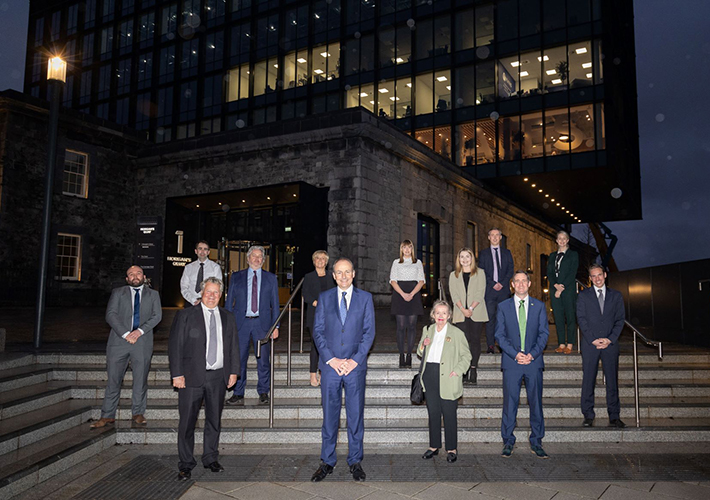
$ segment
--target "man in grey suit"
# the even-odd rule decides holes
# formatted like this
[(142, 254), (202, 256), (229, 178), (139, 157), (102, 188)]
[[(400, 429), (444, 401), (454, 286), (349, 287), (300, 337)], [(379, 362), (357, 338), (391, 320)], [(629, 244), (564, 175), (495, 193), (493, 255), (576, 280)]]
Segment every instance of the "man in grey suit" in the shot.
[(101, 428), (114, 423), (124, 375), (130, 360), (133, 376), (132, 407), (133, 423), (140, 425), (147, 424), (144, 415), (147, 404), (147, 381), (153, 349), (153, 328), (161, 321), (162, 313), (159, 293), (145, 286), (145, 277), (142, 269), (135, 265), (128, 268), (126, 279), (127, 285), (114, 289), (110, 297), (106, 313), (106, 320), (111, 328), (106, 351), (107, 374), (108, 378), (100, 419), (91, 424), (91, 429)]

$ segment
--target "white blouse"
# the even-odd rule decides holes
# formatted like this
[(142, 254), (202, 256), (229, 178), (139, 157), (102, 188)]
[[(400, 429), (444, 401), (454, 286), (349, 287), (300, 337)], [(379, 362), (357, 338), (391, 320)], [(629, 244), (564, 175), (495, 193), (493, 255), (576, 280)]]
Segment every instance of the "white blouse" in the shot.
[(429, 363), (440, 363), (444, 343), (448, 327), (448, 323), (446, 323), (441, 331), (435, 331), (432, 341), (428, 347), (427, 359), (426, 362)]
[(395, 259), (392, 264), (389, 281), (425, 281), (425, 277), (422, 262), (418, 259), (416, 263), (412, 263), (412, 258), (405, 258), (403, 263), (399, 263), (399, 259)]

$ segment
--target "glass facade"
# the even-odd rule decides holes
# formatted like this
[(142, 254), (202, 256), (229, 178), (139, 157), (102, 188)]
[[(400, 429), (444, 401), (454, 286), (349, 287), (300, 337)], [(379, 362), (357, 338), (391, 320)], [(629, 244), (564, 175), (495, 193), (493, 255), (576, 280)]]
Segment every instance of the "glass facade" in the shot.
[(31, 13), (27, 93), (45, 95), (42, 63), (49, 43), (70, 50), (68, 90), (64, 96), (64, 104), (147, 132), (152, 141), (165, 142), (360, 105), (480, 178), (506, 174), (497, 164), (605, 149), (601, 0), (501, 0), (497, 1), (415, 0), (137, 0), (72, 0), (41, 14)]

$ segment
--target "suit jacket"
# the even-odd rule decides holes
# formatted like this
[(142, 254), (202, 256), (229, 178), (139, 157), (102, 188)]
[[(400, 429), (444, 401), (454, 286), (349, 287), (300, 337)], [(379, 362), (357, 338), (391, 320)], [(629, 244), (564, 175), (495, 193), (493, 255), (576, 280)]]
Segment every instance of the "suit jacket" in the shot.
[[(455, 400), (463, 396), (463, 374), (469, 370), (472, 357), (470, 351), (469, 345), (462, 330), (449, 323), (447, 327), (446, 339), (443, 345), (440, 366), (441, 374), (439, 392), (441, 399)], [(424, 350), (423, 342), (427, 337), (433, 340), (436, 330), (436, 325), (432, 324), (424, 328), (417, 352), (418, 356), (423, 356)], [(456, 373), (457, 377), (449, 376), (452, 371)], [(423, 376), (420, 380), (425, 391)], [(426, 371), (426, 360), (424, 359), (425, 366), (422, 372)]]
[(355, 370), (366, 369), (367, 356), (375, 337), (375, 327), (374, 308), (372, 294), (354, 287), (345, 325), (341, 324), (338, 297), (339, 288), (335, 287), (320, 294), (314, 324), (313, 339), (320, 355), (319, 368), (323, 371), (332, 369), (325, 363), (335, 357), (343, 359), (352, 359), (359, 364)]
[[(276, 321), (280, 313), (279, 307), (278, 286), (277, 279), (275, 275), (262, 269), (261, 274), (261, 286), (259, 298), (259, 323), (262, 330), (266, 333)], [(237, 329), (242, 330), (245, 322), (247, 303), (247, 295), (248, 291), (247, 284), (248, 269), (244, 269), (232, 274), (229, 285), (225, 308), (229, 311), (234, 313)]]
[(607, 287), (604, 299), (604, 314), (601, 311), (595, 289), (593, 286), (580, 292), (577, 301), (577, 320), (582, 333), (582, 341), (589, 345), (598, 338), (607, 338), (615, 345), (624, 327), (625, 313), (623, 298), (620, 292)]
[[(105, 318), (111, 329), (111, 335), (108, 340), (118, 340), (112, 336), (115, 335), (123, 341), (123, 334), (132, 331), (133, 319), (133, 294), (129, 285), (113, 289), (108, 304)], [(140, 310), (140, 321), (139, 328), (144, 332), (143, 336), (151, 342), (153, 337), (153, 328), (162, 320), (162, 311), (160, 297), (158, 292), (144, 285), (141, 295)]]
[[(501, 264), (498, 275), (498, 282), (504, 286), (501, 292), (505, 291), (509, 294), (510, 282), (514, 273), (514, 263), (510, 250), (500, 247), (500, 252)], [(490, 247), (481, 251), (479, 257), (479, 267), (484, 270), (486, 278), (486, 294), (497, 293), (493, 288), (496, 282), (493, 279), (494, 274), (493, 251)]]
[[(516, 369), (525, 365), (519, 365), (515, 359), (516, 355), (521, 351), (521, 343), (518, 316), (517, 297), (514, 296), (498, 304), (495, 338), (503, 352), (501, 363), (501, 370)], [(525, 353), (532, 354), (533, 360), (528, 366), (544, 369), (543, 352), (546, 346), (549, 334), (549, 328), (545, 303), (531, 297), (530, 298), (526, 327)]]
[[(168, 352), (171, 377), (185, 376), (186, 386), (197, 387), (204, 385), (206, 370), (207, 335), (202, 306), (198, 306), (178, 311), (171, 328), (168, 344)], [(229, 374), (240, 374), (240, 358), (236, 324), (233, 315), (223, 308), (219, 307), (219, 313), (218, 317), (222, 325), (223, 355), (223, 368), (225, 384), (228, 384)]]
[(554, 295), (555, 290), (554, 287), (555, 284), (561, 284), (565, 286), (565, 292), (568, 291), (576, 295), (576, 288), (575, 284), (579, 263), (579, 257), (576, 251), (568, 249), (565, 254), (560, 263), (559, 276), (555, 276), (555, 262), (558, 252), (556, 251), (551, 254), (548, 261), (547, 270), (547, 275), (550, 285), (551, 295)]
[(455, 305), (460, 301), (463, 306), (467, 307), (473, 302), (479, 302), (479, 305), (474, 308), (471, 319), (476, 322), (487, 322), (489, 319), (485, 302), (486, 276), (484, 269), (478, 268), (477, 272), (470, 277), (468, 288), (464, 286), (463, 272), (457, 278), (454, 271), (449, 275), (449, 289), (453, 304), (453, 323), (462, 323), (465, 319), (463, 312)]

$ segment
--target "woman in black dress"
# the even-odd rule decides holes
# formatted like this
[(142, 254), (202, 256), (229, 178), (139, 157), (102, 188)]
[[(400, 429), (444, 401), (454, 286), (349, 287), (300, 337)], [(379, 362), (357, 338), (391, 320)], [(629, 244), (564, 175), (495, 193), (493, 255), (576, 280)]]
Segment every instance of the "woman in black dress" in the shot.
[[(314, 323), (315, 311), (320, 293), (334, 287), (335, 283), (331, 275), (325, 271), (329, 258), (328, 253), (323, 250), (319, 250), (313, 253), (312, 258), (315, 270), (305, 275), (303, 286), (303, 296), (307, 309), (307, 324), (312, 340)], [(312, 342), (310, 353), (310, 382), (313, 387), (320, 385), (320, 377), (318, 374), (318, 368), (319, 356), (315, 344)]]
[(411, 367), (411, 353), (414, 346), (417, 316), (424, 314), (421, 295), (421, 289), (426, 281), (422, 264), (415, 256), (413, 244), (410, 240), (403, 240), (400, 246), (399, 259), (395, 259), (392, 264), (390, 276), (390, 283), (393, 289), (391, 304), (391, 314), (396, 316), (397, 332), (397, 342), (400, 355), (399, 368)]

